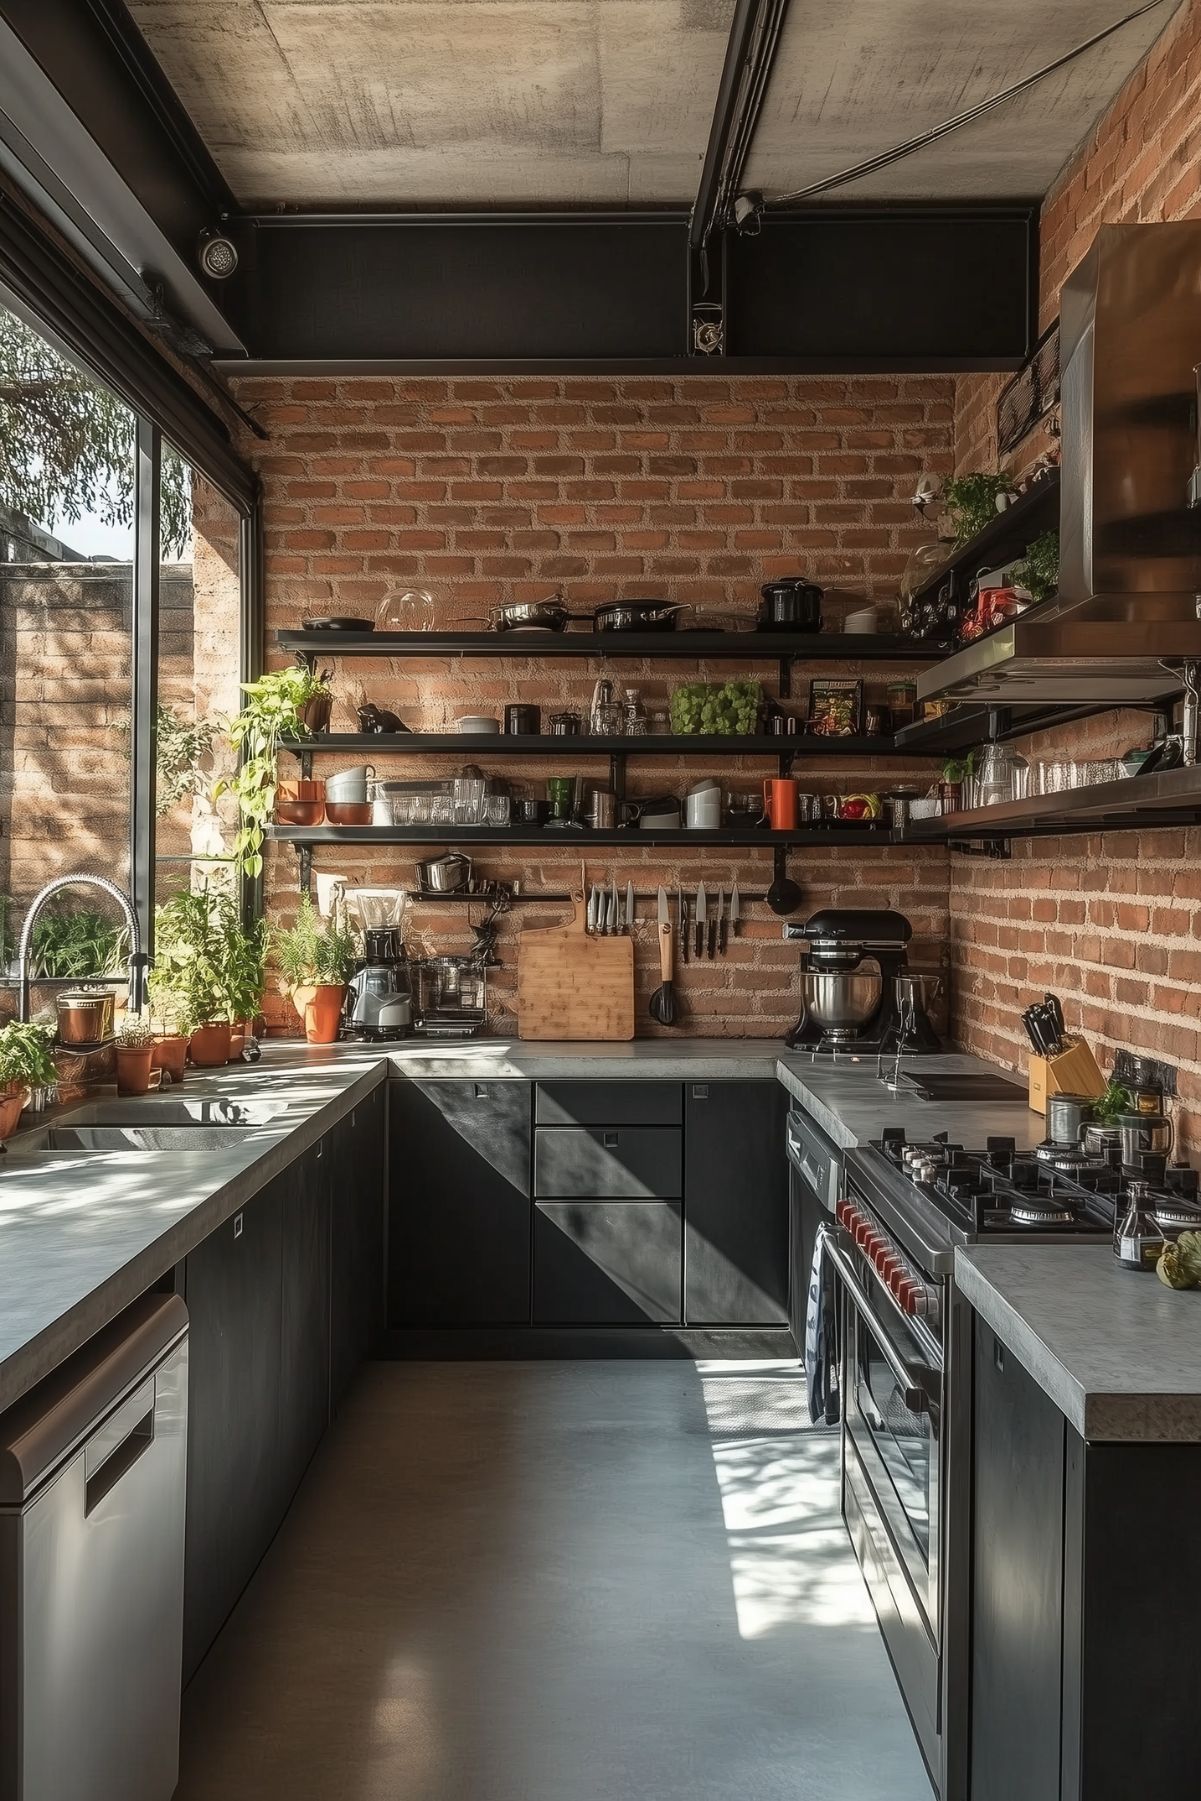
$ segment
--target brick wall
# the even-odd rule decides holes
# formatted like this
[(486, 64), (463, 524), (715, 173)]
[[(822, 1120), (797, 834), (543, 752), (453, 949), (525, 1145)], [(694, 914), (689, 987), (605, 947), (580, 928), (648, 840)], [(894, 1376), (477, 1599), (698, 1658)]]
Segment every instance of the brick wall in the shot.
[[(1010, 864), (951, 857), (950, 905), (959, 1034), (966, 1045), (1011, 1066), (1024, 1063), (1026, 1042), (1018, 1017), (1022, 1008), (1052, 985), (1064, 996), (1069, 1025), (1080, 1025), (1100, 1047), (1103, 1068), (1112, 1047), (1131, 1044), (1180, 1064), (1186, 1142), (1201, 1149), (1201, 1046), (1196, 1028), (1201, 985), (1201, 956), (1195, 947), (1201, 924), (1201, 832), (1175, 830), (1016, 843)], [(1201, 5), (1195, 0), (1183, 7), (1063, 174), (1044, 204), (1041, 226), (1041, 324), (1057, 316), (1059, 289), (1103, 222), (1173, 220), (1201, 213)], [(996, 467), (995, 402), (1003, 377), (961, 379), (956, 394), (956, 468)], [(1145, 716), (1120, 713), (1017, 744), (1025, 755), (1104, 756), (1148, 737)], [(1021, 468), (1042, 446), (1035, 433), (1013, 461)]]
[[(372, 614), (387, 591), (417, 584), (436, 593), (440, 625), (479, 617), (497, 600), (540, 598), (559, 585), (577, 609), (620, 595), (652, 594), (750, 613), (766, 576), (805, 569), (825, 586), (890, 596), (922, 530), (908, 499), (921, 470), (950, 468), (954, 386), (948, 378), (555, 380), (542, 379), (243, 380), (236, 393), (271, 433), (267, 446), (249, 444), (266, 484), (268, 633), (318, 611)], [(499, 664), (433, 660), (404, 668), (369, 660), (336, 664), (335, 729), (355, 729), (350, 704), (364, 693), (394, 707), (415, 728), (444, 729), (463, 711), (497, 712), (508, 699), (585, 707), (598, 668), (535, 661)], [(759, 905), (726, 960), (689, 969), (681, 979), (691, 1030), (736, 1035), (781, 1032), (796, 1016), (795, 953), (782, 946), (779, 923)], [(946, 934), (946, 856), (939, 850), (822, 848), (793, 855), (807, 910), (827, 902), (899, 908), (911, 917), (931, 960)], [(644, 891), (664, 881), (763, 891), (772, 879), (769, 853), (670, 855), (633, 849), (623, 856), (599, 849), (587, 862), (590, 880), (608, 872)], [(557, 849), (549, 834), (544, 849), (479, 859), (486, 874), (560, 892), (578, 875), (580, 847)], [(850, 791), (928, 772), (929, 766), (812, 760), (798, 772), (817, 791)], [(735, 673), (728, 665), (616, 663), (604, 671), (663, 705), (673, 682)], [(318, 867), (364, 881), (414, 885), (413, 859), (403, 849), (320, 856)], [(418, 950), (468, 949), (467, 922), (457, 909), (420, 906), (411, 933)], [(631, 792), (679, 791), (701, 768), (662, 760), (630, 764)], [(269, 859), (271, 912), (286, 919), (295, 901), (296, 859), (286, 850)], [(637, 946), (640, 1016), (658, 976), (650, 904)], [(495, 993), (504, 1023), (512, 991), (516, 921), (505, 921)], [(713, 767), (729, 788), (754, 788), (767, 766), (728, 758)], [(494, 767), (539, 791), (545, 775), (565, 768), (549, 749), (545, 762)], [(455, 764), (388, 758), (393, 773), (448, 772)], [(519, 917), (531, 925), (555, 923), (563, 913), (527, 905)], [(853, 602), (831, 603), (835, 619)]]

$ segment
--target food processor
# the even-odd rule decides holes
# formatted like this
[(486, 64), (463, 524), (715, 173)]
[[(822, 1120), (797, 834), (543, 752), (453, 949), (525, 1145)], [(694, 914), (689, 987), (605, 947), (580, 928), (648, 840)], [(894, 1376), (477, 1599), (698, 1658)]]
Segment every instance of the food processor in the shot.
[(408, 1036), (413, 1028), (413, 985), (403, 935), (403, 926), (408, 897), (403, 889), (346, 889), (345, 900), (348, 911), (357, 919), (362, 932), (364, 953), (349, 981), (343, 1016), (344, 1029), (370, 1042), (394, 1041)]

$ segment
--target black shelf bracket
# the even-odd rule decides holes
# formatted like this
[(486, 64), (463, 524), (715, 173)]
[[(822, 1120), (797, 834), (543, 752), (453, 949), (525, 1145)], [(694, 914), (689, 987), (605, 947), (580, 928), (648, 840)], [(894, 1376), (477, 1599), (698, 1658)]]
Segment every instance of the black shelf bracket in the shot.
[(301, 891), (312, 895), (313, 887), (313, 856), (312, 847), (307, 844), (298, 845), (299, 885)]
[(1013, 855), (1009, 838), (989, 838), (978, 842), (952, 839), (948, 840), (949, 850), (963, 856), (1001, 861), (1010, 860)]

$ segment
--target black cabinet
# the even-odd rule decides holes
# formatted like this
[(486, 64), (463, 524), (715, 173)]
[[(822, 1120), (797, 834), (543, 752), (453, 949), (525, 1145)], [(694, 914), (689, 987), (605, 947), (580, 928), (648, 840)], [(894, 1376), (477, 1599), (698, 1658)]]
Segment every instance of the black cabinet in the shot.
[(284, 1198), (292, 1176), (286, 1171), (191, 1253), (184, 1268), (184, 1293), (190, 1316), (188, 1450), (185, 1563), (184, 1680), (194, 1672), (249, 1579), (278, 1522), (277, 1447), (282, 1306), (281, 1239)]
[(379, 1087), (331, 1132), (327, 1176), (330, 1192), (331, 1289), (330, 1294), (330, 1408), (338, 1407), (356, 1370), (378, 1342), (383, 1329), (385, 1268), (386, 1088)]
[(682, 1244), (681, 1208), (679, 1202), (595, 1199), (578, 1201), (538, 1201), (534, 1213), (534, 1323), (542, 1325), (645, 1325), (679, 1323), (681, 1306)]
[(282, 1519), (328, 1423), (330, 1407), (330, 1201), (331, 1135), (318, 1142), (292, 1168), (283, 1204), (282, 1239), (279, 1441), (276, 1475), (278, 1517)]
[(685, 1323), (694, 1326), (787, 1325), (789, 1232), (787, 1164), (785, 1153), (786, 1095), (775, 1081), (725, 1081), (685, 1084)]
[(461, 1326), (529, 1323), (530, 1293), (532, 1086), (527, 1082), (403, 1081), (391, 1083), (389, 1133), (389, 1322), (396, 1326)]
[(683, 1138), (678, 1126), (595, 1126), (575, 1128), (539, 1126), (535, 1134), (534, 1193), (537, 1198), (608, 1197), (679, 1199), (683, 1185)]
[(1060, 1801), (1063, 1630), (1065, 1421), (1052, 1402), (989, 1328), (976, 1321), (975, 1369), (971, 1801)]

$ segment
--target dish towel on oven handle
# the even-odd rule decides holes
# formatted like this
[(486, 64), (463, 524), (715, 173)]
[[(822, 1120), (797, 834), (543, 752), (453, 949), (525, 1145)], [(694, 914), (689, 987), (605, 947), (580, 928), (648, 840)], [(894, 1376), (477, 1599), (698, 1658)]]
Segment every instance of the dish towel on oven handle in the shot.
[(839, 1371), (837, 1335), (836, 1279), (833, 1264), (825, 1255), (826, 1242), (834, 1237), (833, 1229), (823, 1221), (819, 1223), (810, 1273), (806, 1313), (804, 1358), (809, 1416), (813, 1424), (836, 1425), (840, 1418)]

